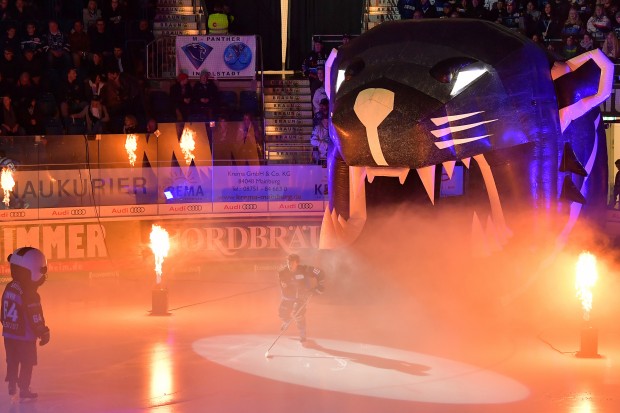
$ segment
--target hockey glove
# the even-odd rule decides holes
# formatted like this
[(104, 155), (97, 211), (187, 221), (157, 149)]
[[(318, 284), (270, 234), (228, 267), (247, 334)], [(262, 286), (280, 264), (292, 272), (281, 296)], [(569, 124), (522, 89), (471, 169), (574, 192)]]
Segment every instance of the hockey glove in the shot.
[(40, 338), (39, 345), (42, 346), (46, 345), (50, 340), (50, 332), (49, 328), (45, 327), (46, 331), (42, 334)]

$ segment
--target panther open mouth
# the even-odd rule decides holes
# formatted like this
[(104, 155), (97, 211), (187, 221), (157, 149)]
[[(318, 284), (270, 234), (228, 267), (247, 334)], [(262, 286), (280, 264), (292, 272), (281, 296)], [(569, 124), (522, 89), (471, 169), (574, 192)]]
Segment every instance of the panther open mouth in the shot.
[[(398, 181), (401, 186), (405, 187), (409, 180), (418, 179), (421, 183), (427, 204), (434, 205), (438, 190), (437, 173), (445, 173), (450, 180), (458, 161), (448, 161), (438, 165), (433, 165), (416, 169), (400, 167), (340, 166), (337, 172), (346, 176), (341, 176), (338, 180), (344, 180), (348, 182), (348, 197), (341, 197), (336, 201), (332, 209), (326, 208), (321, 230), (320, 248), (330, 249), (349, 244), (358, 238), (362, 231), (368, 218), (367, 207), (366, 185), (382, 185), (374, 178), (381, 177), (390, 178)], [(472, 231), (477, 235), (476, 242), (483, 244), (477, 248), (484, 250), (503, 246), (508, 240), (512, 233), (506, 224), (500, 198), (492, 171), (484, 155), (473, 156), (473, 161), (481, 173), (488, 198), (489, 212), (484, 227), (479, 218), (480, 214), (475, 209), (472, 218)], [(460, 160), (460, 164), (469, 169), (472, 162), (471, 157)], [(405, 189), (412, 191), (411, 187)]]

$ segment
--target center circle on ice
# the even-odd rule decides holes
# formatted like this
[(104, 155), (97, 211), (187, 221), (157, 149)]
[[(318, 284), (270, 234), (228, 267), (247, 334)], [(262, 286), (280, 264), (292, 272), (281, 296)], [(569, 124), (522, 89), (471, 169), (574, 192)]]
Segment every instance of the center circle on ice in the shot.
[(530, 391), (520, 383), (503, 375), (472, 365), (430, 355), (380, 346), (342, 341), (318, 339), (310, 340), (305, 347), (290, 337), (282, 337), (269, 352), (270, 357), (266, 358), (265, 353), (276, 336), (254, 335), (229, 335), (204, 338), (193, 342), (193, 350), (206, 359), (221, 365), (246, 373), (270, 379), (319, 389), (380, 398), (446, 404), (494, 404), (514, 402), (526, 398)]

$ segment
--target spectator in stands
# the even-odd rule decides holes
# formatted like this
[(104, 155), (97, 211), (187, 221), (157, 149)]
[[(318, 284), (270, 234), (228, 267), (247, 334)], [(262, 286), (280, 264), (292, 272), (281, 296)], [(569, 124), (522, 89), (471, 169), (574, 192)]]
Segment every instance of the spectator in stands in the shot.
[(539, 31), (542, 35), (544, 41), (554, 40), (560, 37), (561, 28), (561, 24), (553, 12), (553, 9), (551, 3), (546, 3), (545, 5), (539, 21)]
[(429, 0), (419, 0), (419, 5), (418, 7), (422, 13), (424, 18), (433, 18), (438, 17), (438, 13), (436, 8), (435, 6), (431, 4)]
[(441, 18), (449, 18), (451, 17), (454, 10), (453, 5), (449, 2), (445, 2), (447, 3), (444, 3), (442, 8), (438, 9), (438, 17)]
[(397, 6), (401, 19), (413, 19), (413, 14), (416, 9), (416, 0), (398, 0)]
[(123, 134), (130, 134), (137, 133), (138, 125), (138, 123), (136, 117), (130, 114), (129, 114), (124, 117), (123, 132), (122, 130)]
[(24, 129), (25, 134), (30, 135), (41, 135), (45, 134), (44, 121), (44, 115), (40, 105), (38, 104), (36, 99), (31, 99), (25, 106), (18, 110), (19, 120)]
[(582, 50), (582, 52), (585, 52), (593, 50), (595, 48), (593, 40), (589, 33), (585, 32), (587, 33), (584, 33), (583, 37), (580, 43), (580, 46)]
[(208, 71), (201, 71), (199, 81), (194, 84), (192, 92), (193, 101), (192, 108), (192, 113), (202, 114), (206, 114), (210, 120), (214, 119), (213, 115), (218, 108), (218, 88), (209, 76)]
[(601, 49), (610, 59), (614, 60), (620, 57), (620, 48), (619, 41), (614, 32), (612, 30), (606, 34), (605, 40), (601, 48)]
[(96, 0), (88, 0), (87, 7), (83, 9), (83, 15), (82, 19), (86, 33), (87, 32), (92, 29), (95, 30), (96, 21), (102, 18), (102, 14), (100, 9), (98, 8)]
[(98, 19), (95, 26), (95, 30), (90, 30), (88, 33), (90, 40), (90, 49), (91, 53), (100, 53), (104, 58), (110, 56), (112, 53), (113, 45), (111, 37), (106, 28), (106, 23), (104, 19)]
[(617, 12), (614, 17), (613, 21), (612, 22), (612, 28), (614, 32), (616, 35), (616, 37), (620, 39), (620, 12)]
[(305, 59), (302, 65), (302, 71), (304, 75), (308, 77), (311, 81), (317, 78), (317, 69), (320, 65), (324, 67), (327, 57), (323, 49), (323, 41), (319, 38), (314, 38), (313, 49), (310, 53)]
[(154, 40), (154, 36), (149, 26), (148, 20), (142, 18), (138, 23), (138, 27), (136, 31), (133, 35), (131, 41), (127, 43), (128, 55), (133, 57), (133, 66), (135, 75), (142, 78), (146, 73), (146, 56), (147, 50), (146, 46)]
[(20, 71), (29, 73), (32, 81), (36, 86), (41, 86), (41, 80), (43, 76), (43, 69), (42, 56), (39, 54), (35, 54), (34, 50), (28, 49), (24, 51), (21, 63), (20, 64)]
[(21, 135), (22, 137), (25, 133), (24, 130), (19, 123), (16, 111), (12, 101), (11, 97), (7, 95), (2, 97), (2, 106), (0, 109), (0, 134), (4, 136), (16, 136)]
[(153, 118), (149, 118), (146, 124), (146, 133), (149, 134), (156, 134), (158, 137), (158, 127), (157, 120)]
[(107, 68), (105, 64), (104, 59), (102, 54), (98, 52), (91, 54), (91, 61), (88, 61), (84, 68), (84, 71), (89, 78), (94, 75), (100, 76), (101, 80), (105, 82), (107, 75)]
[(319, 111), (320, 107), (320, 102), (327, 97), (325, 89), (324, 84), (321, 84), (316, 90), (312, 98), (313, 108), (313, 113), (317, 113)]
[(592, 6), (593, 4), (588, 0), (576, 0), (573, 4), (573, 5), (578, 11), (582, 17), (582, 20), (587, 21), (587, 19), (591, 16), (592, 12)]
[(107, 110), (110, 118), (108, 128), (111, 133), (121, 133), (122, 129), (123, 121), (127, 107), (128, 99), (128, 92), (125, 86), (121, 83), (120, 73), (117, 68), (111, 67), (108, 70), (106, 83), (101, 90), (101, 101)]
[(604, 40), (605, 36), (611, 29), (611, 23), (608, 17), (604, 13), (603, 6), (599, 4), (595, 6), (594, 13), (587, 22), (587, 30), (595, 41), (600, 41)]
[(494, 6), (489, 15), (490, 20), (500, 24), (506, 13), (505, 3), (504, 0), (497, 0), (499, 1), (495, 2), (493, 6)]
[(125, 32), (126, 14), (124, 6), (120, 4), (119, 0), (110, 0), (106, 7), (102, 8), (102, 14), (110, 33), (113, 44), (121, 44), (125, 39)]
[(8, 0), (0, 0), (0, 28), (5, 29), (7, 23), (13, 20), (13, 17), (10, 11), (9, 2)]
[(177, 81), (170, 87), (170, 99), (176, 114), (177, 119), (179, 122), (186, 121), (191, 109), (192, 95), (192, 88), (189, 82), (189, 76), (185, 73), (180, 73), (177, 77)]
[(3, 50), (9, 48), (15, 52), (19, 52), (21, 46), (21, 42), (17, 34), (16, 25), (12, 22), (7, 25), (6, 31), (4, 35), (1, 39), (1, 46)]
[(81, 68), (89, 56), (90, 48), (90, 38), (84, 30), (83, 22), (80, 20), (75, 20), (73, 26), (73, 31), (69, 35), (69, 45), (72, 57), (74, 67)]
[(325, 73), (325, 69), (324, 66), (318, 66), (316, 72), (317, 76), (315, 79), (311, 79), (310, 82), (310, 91), (312, 99), (314, 99), (314, 96), (317, 90), (322, 87), (324, 88)]
[(317, 126), (321, 121), (324, 118), (329, 116), (329, 101), (326, 97), (320, 101), (319, 105), (319, 109), (315, 114), (313, 118), (313, 127)]
[(87, 105), (84, 84), (78, 80), (77, 70), (74, 68), (70, 68), (67, 72), (65, 79), (61, 82), (56, 95), (56, 100), (59, 104), (61, 114), (62, 118), (66, 120), (73, 114), (81, 112), (83, 108)]
[(105, 105), (101, 102), (101, 98), (98, 96), (93, 96), (89, 104), (80, 111), (82, 112), (71, 115), (71, 118), (76, 119), (85, 119), (86, 123), (86, 132), (89, 134), (98, 134), (107, 132), (107, 123), (110, 119), (108, 111)]
[(87, 81), (86, 94), (89, 101), (94, 96), (100, 96), (102, 90), (105, 83), (104, 79), (102, 74), (96, 73), (92, 73), (89, 77)]
[(10, 85), (15, 85), (19, 76), (21, 71), (19, 64), (15, 58), (14, 52), (12, 48), (7, 46), (5, 47), (3, 52), (3, 56), (0, 60), (0, 72), (2, 72), (4, 78)]
[(574, 37), (569, 35), (564, 40), (560, 54), (566, 61), (578, 55), (580, 52), (579, 46)]
[(133, 69), (130, 58), (125, 55), (123, 47), (119, 45), (114, 46), (112, 55), (109, 59), (108, 66), (112, 65), (119, 69), (119, 73), (134, 74)]
[(485, 20), (488, 20), (489, 16), (489, 12), (484, 6), (482, 0), (471, 0), (471, 6), (466, 10), (465, 17), (469, 18), (473, 18)]
[(540, 11), (536, 7), (534, 1), (527, 1), (525, 13), (523, 14), (522, 25), (522, 30), (525, 35), (530, 38), (536, 33), (538, 29), (539, 21), (541, 15)]
[(26, 32), (22, 38), (21, 45), (22, 53), (27, 50), (32, 50), (36, 55), (42, 52), (44, 45), (44, 40), (37, 30), (35, 22), (28, 22), (26, 25)]
[(568, 15), (571, 4), (568, 0), (554, 0), (553, 7), (553, 11), (558, 21), (563, 22), (568, 18)]
[(33, 9), (29, 4), (25, 4), (23, 0), (16, 0), (12, 11), (13, 17), (19, 30), (19, 34), (23, 33), (25, 23), (32, 20), (36, 17)]
[(329, 135), (329, 117), (320, 116), (320, 123), (313, 128), (311, 143), (314, 148), (313, 151), (313, 161), (317, 164), (326, 165), (327, 156), (333, 145), (333, 143)]
[(36, 99), (39, 93), (38, 88), (32, 83), (29, 72), (22, 72), (19, 77), (17, 84), (12, 94), (14, 104), (19, 114), (29, 106), (31, 101)]
[(520, 20), (522, 16), (520, 12), (517, 10), (515, 2), (512, 0), (508, 0), (506, 3), (506, 11), (504, 15), (501, 20), (502, 25), (509, 28), (513, 30), (518, 30), (520, 25)]
[(568, 14), (568, 17), (564, 24), (562, 31), (562, 36), (576, 36), (581, 37), (585, 31), (585, 26), (580, 17), (578, 12), (576, 8), (571, 7)]
[(610, 19), (610, 21), (614, 20), (615, 16), (615, 15), (618, 11), (618, 6), (615, 1), (609, 0), (603, 0), (602, 3), (605, 15)]
[(260, 138), (261, 134), (258, 131), (258, 127), (250, 113), (244, 113), (242, 121), (239, 125), (235, 139), (233, 151), (233, 155), (234, 159), (248, 165), (257, 165), (259, 157), (262, 157), (262, 147)]
[(48, 24), (48, 32), (45, 37), (44, 46), (44, 50), (47, 54), (48, 69), (55, 69), (60, 73), (65, 73), (71, 62), (70, 51), (67, 37), (59, 30), (58, 22), (55, 20), (50, 20)]
[(209, 31), (209, 35), (220, 35), (229, 33), (230, 26), (235, 17), (231, 16), (225, 4), (221, 2), (216, 2), (213, 7), (213, 11), (209, 14), (208, 18), (207, 25)]

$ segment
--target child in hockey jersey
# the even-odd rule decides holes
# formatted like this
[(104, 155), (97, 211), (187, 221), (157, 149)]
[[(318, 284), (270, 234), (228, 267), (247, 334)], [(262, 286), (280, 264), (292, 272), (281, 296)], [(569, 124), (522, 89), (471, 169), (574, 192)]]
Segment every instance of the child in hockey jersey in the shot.
[(39, 345), (46, 345), (50, 339), (50, 330), (45, 324), (40, 297), (36, 289), (46, 281), (47, 265), (46, 258), (40, 250), (30, 247), (22, 247), (14, 251), (7, 259), (10, 265), (12, 281), (5, 288), (2, 298), (2, 310), (1, 317), (6, 354), (8, 391), (11, 396), (15, 395), (19, 386), (21, 399), (32, 399), (37, 398), (38, 394), (31, 391), (30, 386), (33, 368), (37, 363), (37, 351), (36, 342), (39, 338)]

